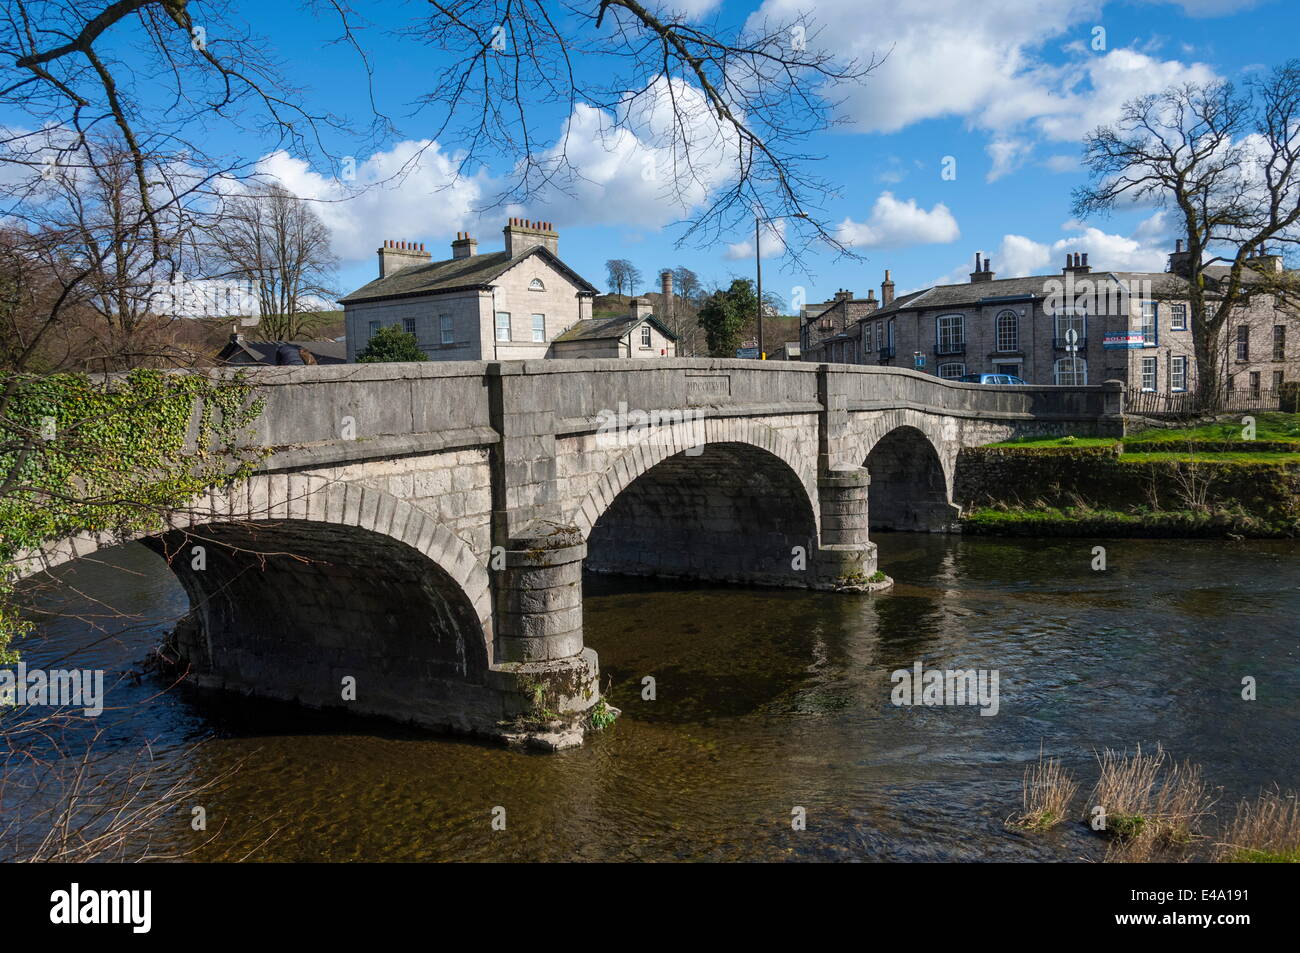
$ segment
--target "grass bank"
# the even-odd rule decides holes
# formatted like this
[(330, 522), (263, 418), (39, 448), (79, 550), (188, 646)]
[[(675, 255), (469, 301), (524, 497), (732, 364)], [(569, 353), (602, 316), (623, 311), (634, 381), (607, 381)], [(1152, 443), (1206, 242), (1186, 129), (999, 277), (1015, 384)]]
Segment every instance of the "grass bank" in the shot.
[(1013, 440), (962, 451), (958, 460), (955, 497), (964, 507), (963, 529), (973, 534), (1023, 536), (1096, 536), (1226, 538), (1300, 538), (1300, 414), (1262, 412), (1243, 425), (1240, 417), (1168, 429), (1148, 430), (1120, 439), (1072, 436)]

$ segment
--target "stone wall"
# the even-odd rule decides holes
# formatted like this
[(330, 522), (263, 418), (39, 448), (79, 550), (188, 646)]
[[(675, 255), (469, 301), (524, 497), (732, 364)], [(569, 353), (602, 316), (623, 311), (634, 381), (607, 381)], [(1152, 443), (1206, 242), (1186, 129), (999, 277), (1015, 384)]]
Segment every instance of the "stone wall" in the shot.
[(1191, 499), (1202, 494), (1206, 503), (1227, 507), (1239, 506), (1251, 514), (1271, 518), (1293, 515), (1300, 507), (1300, 465), (1285, 463), (1263, 463), (1201, 459), (1192, 463), (1169, 461), (1126, 461), (1117, 447), (1045, 448), (985, 447), (963, 449), (959, 455), (953, 497), (962, 505), (1059, 506), (1083, 505), (1127, 511), (1142, 505), (1154, 509), (1185, 509)]

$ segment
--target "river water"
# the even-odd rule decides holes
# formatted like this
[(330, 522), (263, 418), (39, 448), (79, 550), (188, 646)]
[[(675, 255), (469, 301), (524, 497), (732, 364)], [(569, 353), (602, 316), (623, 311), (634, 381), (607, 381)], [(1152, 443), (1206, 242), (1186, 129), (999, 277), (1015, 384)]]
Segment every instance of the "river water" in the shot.
[[(1300, 544), (1272, 542), (1108, 540), (1106, 572), (1092, 571), (1094, 541), (880, 535), (881, 566), (898, 581), (886, 594), (854, 595), (709, 586), (592, 576), (586, 580), (585, 635), (600, 657), (607, 695), (624, 716), (581, 748), (547, 756), (271, 704), (170, 691), (157, 677), (124, 678), (186, 608), (185, 596), (159, 559), (135, 545), (66, 570), (46, 603), (79, 617), (47, 622), (22, 648), (28, 664), (108, 669), (111, 688), (96, 747), (107, 769), (151, 746), (160, 779), (188, 776), (215, 784), (155, 828), (151, 852), (200, 860), (1097, 860), (1103, 852), (1097, 837), (1073, 821), (1045, 835), (1007, 831), (1002, 821), (1018, 808), (1023, 770), (1043, 752), (1063, 759), (1088, 791), (1100, 749), (1164, 746), (1175, 758), (1196, 760), (1222, 792), (1218, 814), (1265, 786), (1300, 784)], [(921, 661), (926, 668), (988, 669), (999, 672), (1000, 711), (986, 718), (975, 707), (899, 707), (890, 702), (890, 673)], [(1242, 677), (1257, 679), (1257, 701), (1241, 699)], [(195, 805), (206, 810), (207, 832), (190, 829)], [(806, 830), (791, 829), (792, 810), (806, 811)], [(74, 728), (62, 743), (75, 750), (86, 730)], [(654, 679), (654, 700), (643, 698), (645, 677)]]

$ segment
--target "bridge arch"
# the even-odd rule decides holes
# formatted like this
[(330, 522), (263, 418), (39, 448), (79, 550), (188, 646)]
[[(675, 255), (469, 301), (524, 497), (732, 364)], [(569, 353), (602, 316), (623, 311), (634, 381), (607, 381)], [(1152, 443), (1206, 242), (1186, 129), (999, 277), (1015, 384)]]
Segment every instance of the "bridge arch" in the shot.
[(807, 561), (817, 549), (818, 512), (805, 480), (812, 477), (775, 432), (738, 421), (717, 428), (696, 446), (658, 445), (631, 452), (609, 469), (580, 509), (579, 526), (587, 542), (586, 568), (599, 572), (679, 578), (694, 578), (767, 585), (806, 585), (808, 573), (793, 567), (795, 547), (800, 547)]
[(585, 539), (616, 498), (631, 484), (654, 467), (673, 456), (717, 444), (738, 444), (762, 451), (782, 462), (802, 489), (803, 501), (810, 505), (815, 528), (820, 529), (819, 513), (815, 505), (817, 490), (815, 459), (811, 459), (774, 428), (743, 418), (709, 418), (693, 425), (680, 423), (648, 429), (607, 468), (574, 510), (573, 522)]
[[(472, 729), (473, 698), (492, 664), (491, 603), (486, 569), (463, 541), (420, 508), (378, 489), (306, 475), (261, 474), (227, 492), (212, 492), (173, 517), (163, 532), (76, 537), (27, 558), (26, 573), (50, 568), (98, 549), (137, 539), (163, 557), (190, 597), (191, 611), (176, 631), (178, 644), (196, 684), (456, 728)], [(444, 703), (448, 695), (464, 696), (463, 716)], [(343, 678), (356, 679), (355, 697), (343, 696)]]
[(890, 430), (872, 443), (863, 463), (871, 478), (868, 496), (869, 528), (874, 529), (907, 530), (926, 530), (942, 528), (953, 517), (949, 476), (943, 464), (943, 459), (930, 436), (915, 426), (904, 424)]

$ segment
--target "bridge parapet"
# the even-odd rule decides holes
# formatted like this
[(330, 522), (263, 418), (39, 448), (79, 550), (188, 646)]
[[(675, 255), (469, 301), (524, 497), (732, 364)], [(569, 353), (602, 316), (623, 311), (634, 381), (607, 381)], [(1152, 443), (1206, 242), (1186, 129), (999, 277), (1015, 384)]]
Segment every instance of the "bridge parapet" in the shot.
[[(957, 452), (963, 447), (1033, 432), (1122, 433), (1122, 387), (993, 387), (949, 382), (906, 369), (684, 358), (668, 361), (443, 362), (253, 369), (245, 371), (266, 405), (248, 444), (269, 450), (260, 474), (235, 493), (248, 504), (199, 512), (159, 530), (171, 545), (198, 528), (245, 526), (290, 534), (313, 556), (308, 568), (288, 557), (270, 574), (251, 557), (230, 556), (229, 578), (264, 578), (313, 593), (316, 608), (263, 628), (272, 615), (234, 606), (200, 615), (193, 637), (207, 682), (256, 688), (264, 673), (249, 661), (271, 651), (308, 659), (300, 699), (328, 697), (314, 672), (399, 672), (414, 678), (430, 663), (416, 654), (431, 642), (443, 646), (438, 693), (409, 706), (388, 697), (377, 707), (433, 724), (539, 739), (555, 747), (580, 739), (583, 714), (599, 700), (596, 655), (582, 640), (583, 569), (814, 588), (863, 588), (878, 569), (871, 527), (934, 529), (953, 525), (952, 480)], [(382, 611), (396, 604), (403, 633), (386, 632), (382, 617), (358, 648), (342, 625), (327, 637), (336, 661), (310, 658), (318, 622), (338, 616), (351, 600)], [(396, 567), (364, 601), (338, 590), (367, 574), (329, 565), (364, 551), (370, 574)], [(220, 609), (227, 589), (200, 574), (188, 584)], [(80, 556), (113, 540), (67, 540), (59, 551)], [(454, 671), (476, 672), (472, 692), (453, 685)], [(382, 657), (387, 644), (402, 644), (411, 656), (398, 662)], [(262, 597), (246, 581), (238, 592), (251, 604)]]

